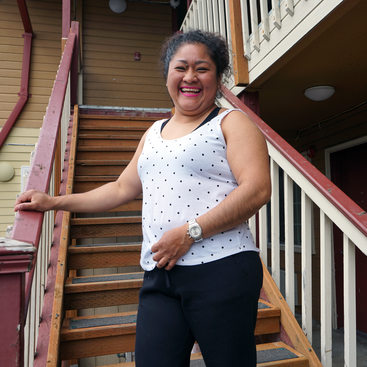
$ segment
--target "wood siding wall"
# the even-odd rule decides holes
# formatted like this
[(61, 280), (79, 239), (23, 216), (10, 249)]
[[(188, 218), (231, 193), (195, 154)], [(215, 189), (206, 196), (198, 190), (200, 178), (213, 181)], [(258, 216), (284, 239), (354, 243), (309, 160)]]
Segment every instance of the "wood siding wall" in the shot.
[[(34, 150), (34, 145), (38, 138), (39, 132), (51, 92), (53, 83), (60, 60), (61, 48), (61, 0), (33, 0), (27, 2), (28, 9), (34, 34), (32, 49), (29, 90), (30, 97), (13, 130), (0, 151), (0, 161), (10, 163), (15, 171), (15, 176), (8, 182), (0, 182), (0, 236), (4, 236), (7, 226), (13, 223), (14, 219), (13, 207), (16, 196), (20, 191), (21, 180), (20, 175), (21, 166), (29, 166), (30, 153)], [(23, 36), (24, 30), (16, 0), (0, 0), (0, 127), (2, 127), (9, 116), (18, 99), (22, 66), (23, 44)]]
[[(152, 4), (140, 2), (129, 2), (126, 11), (121, 14), (115, 14), (108, 8), (108, 2), (96, 0), (84, 1), (83, 22), (83, 42), (84, 104), (95, 105), (139, 107), (158, 107), (167, 108), (171, 105), (160, 70), (158, 62), (162, 42), (171, 32), (171, 7), (167, 4)], [(134, 52), (140, 52), (142, 61), (134, 61)]]

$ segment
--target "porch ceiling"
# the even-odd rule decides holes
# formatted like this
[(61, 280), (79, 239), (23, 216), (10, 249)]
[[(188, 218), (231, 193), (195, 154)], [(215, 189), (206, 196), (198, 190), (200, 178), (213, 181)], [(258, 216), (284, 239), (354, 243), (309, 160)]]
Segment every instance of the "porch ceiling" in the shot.
[[(300, 133), (312, 126), (317, 126), (326, 120), (331, 123), (342, 117), (367, 119), (367, 105), (361, 105), (356, 111), (365, 111), (352, 116), (352, 112), (344, 113), (367, 100), (367, 30), (365, 17), (367, 13), (367, 1), (347, 0), (338, 8), (314, 31), (302, 40), (294, 49), (250, 86), (248, 90), (258, 90), (260, 94), (260, 109), (262, 118), (278, 132), (289, 140), (294, 140)], [(333, 85), (336, 90), (335, 94), (328, 100), (321, 102), (314, 102), (307, 99), (303, 93), (306, 88), (318, 85)]]

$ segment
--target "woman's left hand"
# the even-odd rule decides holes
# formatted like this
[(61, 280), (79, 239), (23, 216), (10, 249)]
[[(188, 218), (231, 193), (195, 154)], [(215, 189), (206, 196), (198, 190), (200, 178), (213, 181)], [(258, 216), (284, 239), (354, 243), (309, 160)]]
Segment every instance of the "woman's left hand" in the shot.
[(185, 225), (175, 228), (164, 233), (160, 240), (152, 246), (152, 252), (155, 253), (153, 260), (157, 262), (157, 267), (160, 268), (165, 267), (166, 270), (171, 270), (174, 266), (180, 257), (184, 255), (190, 248), (193, 242), (193, 240), (189, 237), (187, 233), (187, 229), (188, 225), (186, 223)]

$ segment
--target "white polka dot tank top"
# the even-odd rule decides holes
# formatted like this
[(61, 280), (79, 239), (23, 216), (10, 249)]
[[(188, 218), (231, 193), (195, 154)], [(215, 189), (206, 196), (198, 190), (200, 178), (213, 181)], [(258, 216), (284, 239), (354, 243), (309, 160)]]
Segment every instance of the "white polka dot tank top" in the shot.
[[(151, 248), (160, 238), (167, 231), (183, 224), (205, 213), (220, 203), (234, 189), (238, 186), (229, 166), (226, 156), (226, 143), (221, 128), (221, 120), (234, 109), (225, 111), (187, 135), (171, 140), (166, 140), (161, 137), (161, 127), (164, 120), (156, 121), (147, 133), (143, 149), (138, 161), (138, 172), (141, 180), (143, 192), (142, 221), (143, 239), (141, 257), (141, 265), (144, 270), (153, 270), (156, 264)], [(179, 259), (176, 265), (197, 265), (220, 259), (244, 251), (258, 251), (255, 245), (247, 223), (244, 223), (232, 229), (215, 235), (200, 242), (194, 243), (186, 254)]]

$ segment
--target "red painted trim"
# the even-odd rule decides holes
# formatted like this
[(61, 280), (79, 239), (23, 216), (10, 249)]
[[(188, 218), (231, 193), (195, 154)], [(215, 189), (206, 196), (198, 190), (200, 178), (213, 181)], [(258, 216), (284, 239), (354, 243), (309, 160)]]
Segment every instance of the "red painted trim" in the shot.
[[(23, 56), (21, 78), (21, 83), (18, 102), (16, 104), (7, 120), (4, 125), (0, 133), (0, 148), (1, 148), (18, 118), (28, 100), (29, 95), (28, 92), (29, 81), (30, 65), (33, 33), (24, 33), (23, 35), (24, 39)], [(29, 28), (28, 24), (24, 24), (25, 29)], [(22, 1), (18, 1), (18, 5), (19, 3)], [(28, 17), (29, 24), (30, 22)]]
[(73, 53), (72, 64), (70, 73), (71, 83), (71, 93), (70, 97), (71, 101), (71, 105), (72, 107), (77, 104), (78, 104), (78, 82), (79, 60), (79, 52), (80, 54), (79, 45), (80, 47), (79, 38), (79, 28), (78, 23), (73, 22), (71, 29), (71, 31), (75, 33), (76, 35), (75, 45)]
[(62, 0), (62, 38), (68, 38), (68, 37), (70, 30), (70, 25), (71, 9), (70, 0)]
[(32, 27), (26, 3), (25, 4), (25, 0), (17, 0), (18, 6), (22, 20), (25, 32), (28, 33), (33, 33)]
[(266, 138), (285, 158), (297, 168), (300, 173), (304, 176), (336, 207), (365, 235), (367, 235), (367, 213), (352, 200), (306, 159), (271, 128), (258, 116), (225, 87), (221, 87), (223, 95), (233, 106), (242, 110), (255, 122)]

